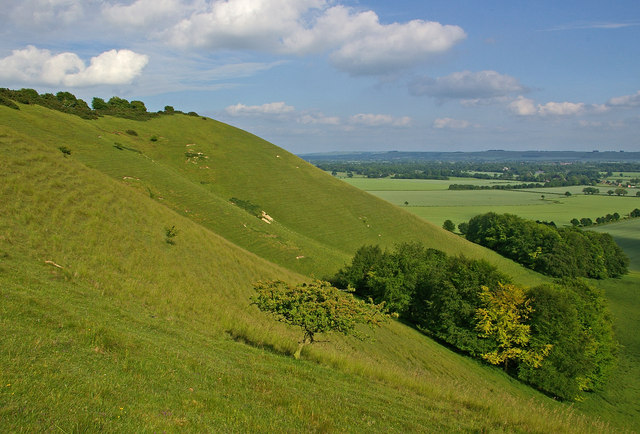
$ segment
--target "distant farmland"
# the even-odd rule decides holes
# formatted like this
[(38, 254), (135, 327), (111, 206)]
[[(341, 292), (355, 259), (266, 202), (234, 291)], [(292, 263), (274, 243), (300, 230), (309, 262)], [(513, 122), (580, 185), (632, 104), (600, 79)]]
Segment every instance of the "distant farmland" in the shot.
[[(570, 225), (570, 219), (588, 217), (595, 221), (597, 217), (615, 213), (625, 216), (635, 208), (640, 208), (640, 198), (635, 197), (636, 189), (629, 189), (629, 193), (626, 197), (611, 196), (604, 194), (587, 196), (582, 193), (583, 186), (526, 189), (520, 190), (448, 190), (449, 184), (463, 184), (484, 185), (509, 184), (504, 181), (469, 179), (465, 178), (445, 180), (421, 180), (345, 178), (344, 181), (398, 206), (405, 207), (411, 212), (437, 225), (441, 226), (446, 219), (450, 219), (456, 224), (467, 221), (473, 216), (491, 211), (499, 213), (512, 213), (528, 219), (546, 221), (553, 221), (558, 225)], [(603, 194), (610, 189), (610, 185), (597, 186)], [(568, 198), (565, 194), (567, 191), (572, 194)]]

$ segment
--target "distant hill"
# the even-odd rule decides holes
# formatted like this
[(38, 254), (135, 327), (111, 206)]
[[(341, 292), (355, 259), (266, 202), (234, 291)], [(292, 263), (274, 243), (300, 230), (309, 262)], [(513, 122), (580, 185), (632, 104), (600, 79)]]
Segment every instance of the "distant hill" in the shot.
[(253, 282), (262, 279), (301, 281), (330, 274), (343, 265), (362, 244), (392, 245), (397, 242), (415, 240), (447, 252), (487, 259), (523, 285), (534, 285), (547, 279), (341, 182), (295, 156), (245, 131), (201, 116), (171, 113), (140, 120), (105, 115), (92, 119), (17, 101), (14, 106), (0, 105), (0, 421), (0, 431), (115, 431), (120, 432), (205, 431), (478, 431), (601, 432), (616, 428), (546, 397), (492, 368), (451, 351), (396, 320), (374, 332), (370, 341), (334, 336), (304, 349), (302, 362), (292, 359), (299, 333), (279, 324), (249, 304)]
[(305, 160), (312, 162), (335, 161), (388, 162), (417, 161), (493, 161), (497, 162), (526, 161), (545, 161), (550, 162), (573, 161), (628, 162), (640, 161), (640, 152), (634, 152), (594, 151), (590, 152), (570, 151), (521, 151), (490, 150), (474, 152), (413, 152), (399, 151), (377, 152), (327, 153), (311, 153), (298, 155)]

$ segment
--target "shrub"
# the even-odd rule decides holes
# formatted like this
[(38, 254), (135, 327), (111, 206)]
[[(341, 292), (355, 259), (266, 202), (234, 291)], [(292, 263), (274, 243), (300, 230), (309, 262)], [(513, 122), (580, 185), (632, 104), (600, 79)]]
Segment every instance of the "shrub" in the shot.
[(443, 226), (444, 229), (450, 232), (452, 232), (454, 231), (456, 226), (455, 225), (451, 220), (448, 219), (444, 221)]
[(131, 129), (127, 129), (129, 130), (126, 130), (126, 133), (132, 136), (138, 136), (138, 134), (135, 130)]
[(170, 227), (165, 227), (165, 241), (167, 244), (174, 245), (175, 243), (174, 238), (178, 235), (178, 231), (174, 225)]

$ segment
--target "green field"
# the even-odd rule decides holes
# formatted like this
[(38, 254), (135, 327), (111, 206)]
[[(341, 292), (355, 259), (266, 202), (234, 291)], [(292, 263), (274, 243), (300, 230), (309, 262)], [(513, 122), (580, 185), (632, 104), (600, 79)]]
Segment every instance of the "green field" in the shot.
[[(586, 195), (582, 193), (583, 186), (512, 190), (447, 190), (450, 184), (490, 185), (497, 181), (481, 180), (470, 180), (466, 178), (446, 180), (401, 180), (387, 179), (345, 178), (344, 181), (398, 206), (405, 207), (411, 212), (437, 225), (441, 226), (445, 220), (450, 219), (456, 224), (467, 221), (476, 215), (492, 211), (499, 213), (511, 213), (533, 220), (553, 221), (559, 225), (570, 225), (570, 219), (588, 217), (594, 220), (598, 217), (617, 212), (623, 217), (636, 208), (640, 208), (640, 198), (635, 197), (635, 190), (631, 189), (627, 197), (609, 196), (605, 194), (595, 195)], [(599, 186), (601, 192), (605, 192), (608, 186)], [(568, 191), (572, 194), (568, 197), (564, 194)]]
[[(396, 320), (370, 333), (373, 339), (365, 340), (331, 335), (304, 349), (301, 360), (292, 359), (300, 333), (276, 322), (250, 304), (252, 283), (263, 278), (296, 282), (336, 272), (363, 243), (391, 246), (396, 242), (416, 240), (448, 252), (489, 260), (521, 285), (530, 286), (549, 280), (440, 228), (404, 210), (334, 179), (292, 155), (248, 133), (209, 119), (178, 115), (141, 122), (109, 117), (89, 121), (39, 107), (21, 105), (20, 112), (0, 105), (0, 365), (0, 432), (371, 432), (601, 432), (639, 429), (637, 373), (634, 314), (638, 311), (634, 275), (623, 278), (624, 288), (611, 300), (625, 350), (621, 368), (606, 390), (580, 404), (560, 403), (505, 375), (502, 371), (456, 353)], [(275, 220), (269, 224), (230, 202), (233, 197), (257, 205)], [(178, 228), (175, 244), (166, 243), (166, 227)], [(63, 145), (71, 151), (70, 156), (59, 151)]]

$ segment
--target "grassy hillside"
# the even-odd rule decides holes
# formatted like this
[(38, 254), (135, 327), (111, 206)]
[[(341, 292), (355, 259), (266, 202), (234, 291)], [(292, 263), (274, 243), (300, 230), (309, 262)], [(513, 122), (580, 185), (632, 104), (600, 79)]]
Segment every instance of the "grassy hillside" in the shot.
[[(89, 122), (38, 107), (24, 107), (18, 112), (0, 106), (0, 388), (0, 428), (4, 431), (229, 431), (483, 431), (602, 432), (616, 427), (573, 412), (571, 407), (553, 401), (491, 368), (452, 352), (396, 321), (376, 331), (370, 341), (336, 337), (304, 350), (302, 362), (291, 358), (300, 334), (272, 321), (249, 304), (252, 281), (273, 278), (297, 281), (307, 278), (272, 262), (317, 275), (338, 267), (358, 244), (403, 234), (400, 239), (424, 239), (451, 252), (468, 250), (464, 242), (349, 187), (343, 187), (288, 154), (249, 135), (210, 120), (180, 116), (146, 123), (109, 118)], [(185, 159), (185, 147), (209, 136), (210, 142), (200, 150), (218, 163), (205, 170)], [(270, 225), (229, 203), (230, 196), (260, 204), (276, 221)], [(301, 259), (290, 259), (274, 241), (284, 237), (309, 257), (309, 266)], [(165, 241), (165, 229), (170, 225), (179, 229), (173, 246)], [(310, 206), (324, 190), (334, 205)], [(197, 135), (172, 145), (171, 132)], [(519, 268), (492, 255), (492, 260), (513, 271)], [(59, 146), (70, 148), (71, 156), (64, 156)], [(272, 182), (260, 196), (261, 182)], [(481, 256), (483, 249), (469, 249), (470, 254)], [(207, 125), (204, 132), (195, 132), (200, 123)], [(286, 178), (300, 170), (300, 178)], [(520, 271), (521, 280), (532, 275)], [(158, 142), (147, 140), (156, 133)], [(125, 133), (134, 128), (138, 136)]]
[[(105, 117), (91, 121), (34, 106), (24, 106), (20, 112), (1, 106), (3, 123), (15, 131), (29, 131), (29, 135), (56, 149), (63, 144), (72, 151), (71, 157), (151, 196), (156, 200), (238, 245), (280, 265), (307, 275), (325, 276), (334, 272), (347, 261), (362, 244), (392, 245), (397, 242), (417, 240), (450, 253), (487, 259), (525, 283), (536, 283), (539, 277), (513, 263), (429, 224), (413, 215), (335, 179), (287, 152), (248, 133), (210, 119), (181, 115), (165, 116), (147, 121), (133, 121), (119, 118)], [(254, 204), (275, 220), (268, 224), (229, 202), (232, 197)], [(134, 130), (137, 136), (126, 133)]]

